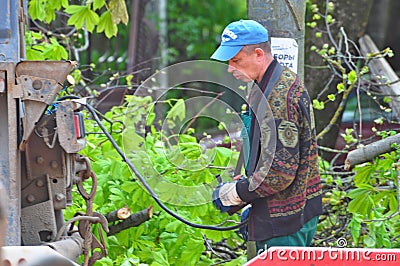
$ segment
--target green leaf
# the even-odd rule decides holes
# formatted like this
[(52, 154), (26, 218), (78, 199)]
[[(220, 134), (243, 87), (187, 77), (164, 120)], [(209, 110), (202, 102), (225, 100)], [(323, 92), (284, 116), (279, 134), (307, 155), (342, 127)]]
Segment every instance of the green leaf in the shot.
[(97, 27), (97, 33), (104, 32), (107, 38), (110, 38), (117, 35), (118, 31), (118, 27), (113, 23), (111, 14), (108, 10), (101, 15), (98, 26)]
[(134, 189), (138, 188), (137, 183), (135, 182), (130, 181), (126, 181), (121, 185), (121, 189), (125, 191), (126, 192), (131, 193)]
[(240, 256), (242, 257), (239, 257), (228, 262), (223, 264), (225, 266), (238, 266), (243, 265), (247, 262), (247, 258), (244, 256)]
[(373, 238), (368, 235), (367, 234), (364, 238), (364, 241), (363, 241), (366, 247), (371, 248), (375, 247), (376, 242)]
[(214, 165), (219, 166), (227, 166), (229, 163), (232, 157), (232, 152), (230, 149), (223, 147), (216, 147), (215, 150), (215, 157), (213, 163)]
[(227, 128), (224, 122), (220, 122), (218, 125), (218, 129), (221, 130), (225, 130), (223, 129)]
[(93, 10), (96, 10), (101, 8), (106, 4), (105, 0), (94, 0), (93, 3)]
[(367, 66), (363, 66), (363, 67), (360, 72), (360, 76), (361, 75), (365, 74), (369, 72), (369, 67)]
[(375, 190), (373, 186), (369, 184), (359, 184), (358, 186), (359, 188), (367, 190), (368, 192), (373, 191)]
[(358, 240), (360, 236), (361, 228), (361, 223), (359, 219), (356, 219), (356, 216), (359, 214), (353, 214), (353, 220), (352, 218), (349, 224), (349, 227), (351, 231), (352, 238), (354, 239), (356, 247), (358, 244)]
[(26, 52), (28, 61), (29, 60), (43, 60), (45, 59), (42, 52), (37, 50), (38, 49), (33, 49), (30, 47), (26, 47)]
[(187, 248), (183, 249), (181, 256), (182, 265), (195, 265), (203, 251), (205, 250), (204, 245), (202, 239), (190, 239), (191, 241), (187, 243), (190, 248)]
[(391, 194), (389, 200), (389, 207), (390, 211), (394, 213), (395, 212), (399, 209), (398, 208), (399, 203), (397, 197), (393, 194)]
[(383, 246), (386, 248), (392, 248), (392, 243), (390, 239), (388, 238), (383, 238)]
[(169, 117), (175, 120), (177, 117), (181, 121), (184, 119), (186, 114), (185, 110), (185, 103), (183, 99), (179, 99), (169, 111), (167, 117)]
[(348, 75), (348, 84), (354, 84), (356, 83), (358, 78), (357, 76), (357, 72), (354, 70), (353, 70), (349, 72)]
[(354, 181), (356, 186), (366, 183), (370, 180), (370, 176), (372, 175), (375, 170), (375, 165), (371, 164), (372, 163), (368, 163), (360, 167), (356, 167), (355, 169), (356, 173), (354, 177)]
[(51, 38), (50, 39), (51, 45), (49, 45), (47, 49), (44, 52), (44, 54), (45, 58), (55, 60), (63, 60), (61, 59), (67, 60), (68, 58), (68, 54), (64, 47), (58, 43), (57, 39), (53, 37)]
[(221, 240), (223, 237), (223, 232), (221, 231), (208, 230), (204, 232), (207, 237), (208, 238), (216, 242), (221, 241)]
[(342, 93), (345, 89), (345, 87), (343, 83), (339, 83), (338, 85), (337, 83), (337, 87), (338, 93)]
[(330, 101), (335, 101), (336, 100), (336, 96), (334, 94), (330, 94), (329, 93), (328, 98)]
[(144, 232), (144, 227), (142, 226), (140, 226), (134, 229), (137, 229), (134, 231), (134, 235), (135, 239), (139, 239), (143, 234)]
[(84, 14), (86, 14), (85, 23), (86, 29), (90, 32), (92, 32), (94, 28), (99, 22), (99, 16), (96, 14), (97, 13), (91, 10), (89, 10)]
[(152, 112), (150, 113), (149, 114), (146, 119), (146, 125), (149, 126), (153, 124), (155, 117), (156, 119), (156, 114)]
[(154, 252), (153, 254), (154, 260), (152, 264), (151, 262), (151, 266), (170, 266), (167, 255), (164, 249), (163, 248), (162, 252)]
[(88, 6), (71, 5), (65, 9), (66, 14), (67, 13), (72, 15), (71, 16), (68, 20), (68, 25), (74, 25), (77, 29), (83, 28), (84, 25), (88, 31), (92, 32), (94, 28), (99, 22), (99, 16)]
[(367, 190), (360, 188), (355, 188), (357, 189), (353, 189), (348, 192), (347, 196), (352, 199), (359, 197), (363, 194), (368, 192)]
[[(154, 215), (150, 220), (137, 227), (122, 231), (115, 236), (106, 237), (108, 257), (107, 265), (122, 265), (127, 263), (149, 265), (208, 265), (215, 264), (216, 259), (206, 257), (203, 237), (203, 233), (209, 240), (211, 235), (217, 241), (228, 239), (227, 244), (232, 250), (237, 248), (242, 242), (234, 231), (220, 232), (190, 228), (170, 216), (161, 210), (139, 182), (132, 180), (132, 173), (102, 134), (91, 134), (87, 136), (88, 144), (81, 154), (91, 155), (92, 169), (98, 177), (98, 189), (93, 208), (100, 213), (105, 213), (125, 205), (135, 211), (154, 206)], [(152, 100), (151, 97), (144, 99), (133, 95), (126, 98), (133, 105), (128, 108), (124, 105), (106, 113), (105, 117), (112, 120), (126, 113), (126, 127), (122, 135), (114, 133), (117, 143), (123, 144), (124, 151), (157, 194), (161, 198), (167, 202), (171, 202), (168, 197), (183, 198), (185, 193), (171, 193), (172, 189), (167, 183), (188, 185), (208, 183), (215, 180), (214, 176), (218, 169), (205, 167), (196, 171), (181, 169), (174, 165), (170, 156), (177, 152), (182, 156), (182, 152), (186, 152), (191, 156), (198, 152), (200, 147), (197, 138), (193, 135), (180, 134), (177, 141), (169, 143), (170, 147), (166, 154), (160, 152), (165, 145), (165, 139), (157, 127), (153, 127), (152, 133), (145, 136), (138, 125), (143, 125), (143, 119), (148, 115)], [(172, 206), (183, 217), (199, 224), (219, 224), (228, 218), (226, 214), (222, 214), (210, 203), (199, 206)], [(217, 153), (219, 163), (234, 165), (237, 159), (237, 154), (229, 149), (220, 147), (213, 151), (209, 150), (204, 153), (205, 158), (213, 158)], [(80, 196), (80, 202), (74, 200), (73, 211), (68, 211), (68, 217), (73, 217), (76, 210), (84, 210), (85, 202)], [(178, 114), (183, 112), (177, 107), (182, 103), (175, 99), (171, 99), (171, 109), (176, 108), (175, 119), (181, 119)], [(86, 119), (85, 123), (89, 132), (100, 132), (91, 119)], [(165, 171), (162, 176), (167, 181), (160, 186), (160, 179), (154, 177), (160, 169)], [(192, 197), (196, 198), (204, 196), (200, 191)], [(235, 215), (228, 219), (237, 221), (241, 218)], [(210, 187), (208, 196), (206, 200), (209, 200), (212, 189)]]
[(126, 128), (128, 129), (124, 132), (123, 139), (123, 143), (124, 151), (129, 154), (135, 151), (143, 150), (144, 146), (143, 148), (144, 141), (145, 141), (143, 137), (136, 133), (135, 128)]
[(73, 25), (77, 28), (79, 29), (83, 27), (85, 22), (85, 17), (82, 15), (85, 14), (89, 7), (86, 6), (72, 5), (65, 9), (65, 12), (72, 15), (68, 20), (68, 25)]
[(177, 232), (178, 230), (178, 228), (182, 227), (183, 223), (177, 220), (174, 221), (168, 224), (167, 225), (165, 228), (166, 231), (171, 232)]
[(323, 101), (319, 101), (316, 99), (314, 99), (313, 102), (313, 107), (317, 110), (323, 110), (325, 107), (325, 105)]
[(31, 31), (29, 32), (31, 33), (33, 38), (36, 40), (40, 40), (44, 37), (43, 36), (41, 32), (37, 32)]
[(369, 190), (361, 189), (357, 189), (359, 190), (356, 195), (354, 191), (355, 190), (350, 191), (348, 194), (349, 197), (354, 199), (349, 202), (348, 207), (348, 211), (351, 213), (358, 213), (365, 214), (368, 210), (371, 204), (370, 204), (368, 200)]
[(196, 145), (198, 144), (197, 141), (196, 137), (186, 134), (180, 134), (179, 137), (179, 142), (188, 143), (192, 143), (192, 145)]
[(44, 21), (46, 16), (45, 3), (43, 0), (32, 0), (28, 2), (30, 3), (29, 4), (28, 10), (30, 17), (34, 20), (38, 19), (36, 20)]
[(333, 18), (332, 15), (328, 14), (326, 17), (326, 21), (329, 25), (330, 24), (333, 22)]
[(386, 95), (383, 99), (384, 102), (386, 103), (390, 103), (392, 100), (392, 98), (387, 96)]

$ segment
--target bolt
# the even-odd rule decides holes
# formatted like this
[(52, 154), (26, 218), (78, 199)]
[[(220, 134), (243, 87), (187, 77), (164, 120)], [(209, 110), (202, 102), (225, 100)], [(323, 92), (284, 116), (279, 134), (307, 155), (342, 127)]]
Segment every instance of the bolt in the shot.
[(32, 84), (32, 85), (35, 90), (39, 90), (41, 89), (43, 85), (41, 80), (34, 80)]
[(63, 194), (59, 193), (58, 192), (55, 196), (56, 201), (61, 201), (66, 198), (65, 197)]
[(54, 160), (50, 162), (50, 164), (51, 168), (55, 169), (58, 168), (58, 162)]
[(43, 180), (40, 180), (40, 179), (36, 181), (36, 186), (39, 187), (43, 187), (44, 185), (44, 184)]
[(42, 164), (44, 162), (44, 158), (41, 156), (37, 156), (36, 159), (36, 163), (38, 164)]
[(35, 200), (35, 196), (31, 194), (29, 194), (26, 198), (26, 200), (30, 203), (31, 203)]

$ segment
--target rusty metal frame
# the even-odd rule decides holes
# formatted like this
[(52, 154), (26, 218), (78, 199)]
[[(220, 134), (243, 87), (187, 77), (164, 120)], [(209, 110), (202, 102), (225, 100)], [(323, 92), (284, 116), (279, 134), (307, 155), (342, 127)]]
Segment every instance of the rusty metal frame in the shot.
[(20, 134), (18, 124), (19, 126), (18, 120), (20, 115), (19, 110), (19, 101), (12, 96), (12, 92), (15, 81), (15, 64), (12, 62), (0, 62), (0, 71), (2, 72), (4, 83), (4, 93), (0, 93), (0, 112), (2, 115), (0, 121), (0, 135), (1, 133), (0, 144), (1, 147), (0, 152), (0, 180), (5, 188), (8, 192), (7, 215), (8, 222), (7, 235), (4, 242), (8, 245), (20, 245), (21, 234), (20, 231), (20, 223), (19, 219), (20, 215), (20, 171), (21, 167), (20, 162), (20, 154), (18, 148), (18, 138)]

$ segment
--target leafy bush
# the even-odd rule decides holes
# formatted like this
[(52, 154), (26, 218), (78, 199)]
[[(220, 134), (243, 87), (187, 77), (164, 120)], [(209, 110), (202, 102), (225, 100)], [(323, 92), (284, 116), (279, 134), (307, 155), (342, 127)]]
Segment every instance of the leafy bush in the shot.
[[(87, 146), (81, 153), (90, 158), (93, 170), (98, 177), (98, 188), (94, 203), (94, 211), (104, 214), (126, 206), (134, 213), (152, 206), (155, 212), (151, 219), (142, 224), (106, 238), (108, 256), (98, 261), (95, 265), (136, 265), (143, 263), (150, 265), (207, 265), (223, 261), (230, 261), (230, 265), (239, 265), (246, 261), (242, 247), (243, 241), (235, 231), (223, 231), (207, 230), (191, 227), (175, 219), (160, 208), (119, 155), (105, 136), (101, 134), (99, 126), (92, 119), (86, 119), (86, 128), (88, 132)], [(216, 185), (215, 175), (231, 168), (237, 158), (237, 152), (223, 147), (217, 147), (202, 154), (197, 139), (188, 134), (176, 136), (179, 140), (176, 144), (170, 145), (168, 150), (165, 150), (166, 141), (160, 131), (151, 126), (146, 135), (141, 135), (144, 131), (143, 121), (147, 121), (149, 117), (155, 117), (151, 97), (127, 96), (127, 105), (116, 107), (106, 114), (103, 120), (104, 124), (112, 133), (114, 139), (125, 152), (137, 169), (168, 207), (185, 219), (197, 224), (226, 226), (234, 224), (241, 218), (237, 215), (231, 216), (220, 213), (211, 203), (212, 188)], [(68, 218), (78, 211), (84, 210), (85, 206), (74, 198), (74, 205), (65, 212)], [(179, 113), (184, 113), (184, 103), (172, 99), (173, 105), (169, 112), (179, 112), (175, 119), (179, 119)], [(185, 161), (192, 162), (188, 168), (182, 169)], [(205, 193), (190, 193), (192, 187)], [(202, 159), (209, 160), (210, 164), (204, 163)], [(176, 204), (185, 200), (186, 204)], [(197, 166), (193, 163), (197, 158)], [(108, 121), (115, 121), (111, 125)]]
[[(318, 226), (315, 246), (337, 246), (339, 238), (344, 242), (346, 247), (387, 248), (396, 248), (400, 247), (400, 229), (399, 225), (400, 219), (398, 185), (398, 161), (400, 158), (400, 151), (398, 148), (390, 153), (384, 154), (370, 162), (356, 166), (354, 170), (354, 175), (340, 176), (332, 174), (324, 174), (322, 177), (324, 184), (323, 188), (324, 192), (323, 202), (325, 207), (325, 213), (321, 218)], [(326, 162), (321, 162), (322, 170), (327, 168)]]

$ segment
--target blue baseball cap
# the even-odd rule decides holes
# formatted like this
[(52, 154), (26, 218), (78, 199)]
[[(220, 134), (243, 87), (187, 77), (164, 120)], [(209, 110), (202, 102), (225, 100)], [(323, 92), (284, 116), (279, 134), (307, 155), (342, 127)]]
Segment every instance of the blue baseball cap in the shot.
[(221, 36), (221, 43), (220, 45), (210, 58), (221, 61), (227, 61), (234, 57), (245, 45), (256, 44), (268, 41), (268, 30), (259, 23), (253, 20), (240, 20), (231, 23), (227, 25), (223, 32)]

